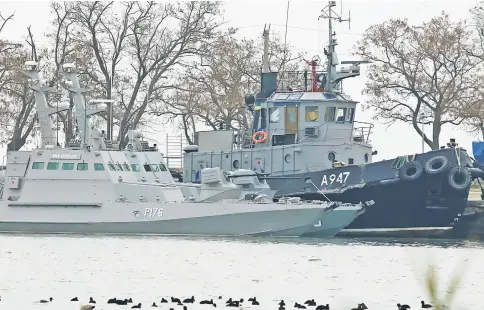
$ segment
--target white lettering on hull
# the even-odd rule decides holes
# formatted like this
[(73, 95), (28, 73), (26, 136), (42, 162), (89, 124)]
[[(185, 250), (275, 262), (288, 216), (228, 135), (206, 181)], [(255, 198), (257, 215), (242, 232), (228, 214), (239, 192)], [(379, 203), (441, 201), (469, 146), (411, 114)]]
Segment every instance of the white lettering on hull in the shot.
[(161, 218), (163, 215), (163, 208), (145, 208), (144, 217), (147, 218)]
[(53, 154), (51, 157), (51, 159), (64, 160), (77, 160), (81, 159), (81, 156), (77, 154)]
[(349, 176), (350, 176), (350, 172), (344, 172), (337, 174), (323, 175), (321, 186), (326, 186), (331, 185), (334, 183), (345, 184)]

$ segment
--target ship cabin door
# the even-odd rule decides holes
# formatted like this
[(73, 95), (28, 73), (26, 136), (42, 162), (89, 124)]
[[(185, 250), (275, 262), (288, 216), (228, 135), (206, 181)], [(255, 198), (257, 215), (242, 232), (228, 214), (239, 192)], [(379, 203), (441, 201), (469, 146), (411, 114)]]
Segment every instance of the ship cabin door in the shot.
[(285, 134), (297, 134), (298, 132), (298, 118), (299, 120), (298, 106), (286, 106), (285, 109)]

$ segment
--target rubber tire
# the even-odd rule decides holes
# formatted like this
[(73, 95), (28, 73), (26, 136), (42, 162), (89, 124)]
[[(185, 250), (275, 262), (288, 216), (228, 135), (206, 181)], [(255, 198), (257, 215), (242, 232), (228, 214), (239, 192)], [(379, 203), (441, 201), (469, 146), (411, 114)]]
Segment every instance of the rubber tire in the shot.
[[(437, 156), (428, 160), (425, 164), (424, 168), (426, 173), (430, 175), (437, 175), (447, 171), (450, 167), (450, 162), (447, 157), (443, 156)], [(439, 162), (441, 162), (441, 166), (440, 167), (436, 169), (432, 167), (435, 164)]]
[[(416, 161), (412, 161), (404, 164), (399, 170), (399, 176), (400, 180), (405, 181), (412, 181), (418, 179), (423, 173), (423, 167), (421, 163)], [(416, 170), (415, 174), (409, 175), (407, 174), (408, 170), (412, 169), (412, 168)]]
[[(472, 180), (471, 179), (471, 174), (466, 168), (462, 167), (454, 167), (449, 171), (448, 175), (447, 180), (451, 188), (455, 190), (460, 191), (465, 190), (470, 184)], [(464, 175), (464, 182), (460, 183), (456, 183), (454, 179), (457, 174), (458, 174), (461, 173)]]

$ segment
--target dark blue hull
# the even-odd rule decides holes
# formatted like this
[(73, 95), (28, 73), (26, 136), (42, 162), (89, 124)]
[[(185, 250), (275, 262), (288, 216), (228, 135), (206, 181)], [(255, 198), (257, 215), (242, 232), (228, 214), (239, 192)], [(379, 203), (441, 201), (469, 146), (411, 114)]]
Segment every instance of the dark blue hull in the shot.
[[(289, 179), (274, 177), (267, 180), (272, 189), (279, 189), (275, 197), (286, 196), (298, 196), (308, 199), (317, 199), (324, 200), (323, 195), (316, 190), (315, 185), (329, 200), (356, 203), (373, 200), (375, 204), (368, 209), (345, 229), (417, 228), (422, 227), (453, 227), (465, 210), (470, 186), (470, 181), (461, 188), (449, 180), (458, 168), (452, 169), (458, 166), (467, 171), (466, 166), (472, 167), (471, 160), (465, 151), (451, 148), (447, 148), (416, 155), (403, 168), (396, 167), (397, 160), (388, 160), (360, 166), (348, 166), (335, 168), (327, 170), (294, 175)], [(427, 162), (434, 157), (447, 158), (446, 166), (440, 171), (425, 169)], [(420, 166), (420, 172), (415, 174), (413, 178), (402, 176), (401, 173), (414, 172), (411, 166)], [(468, 182), (457, 179), (457, 182)]]

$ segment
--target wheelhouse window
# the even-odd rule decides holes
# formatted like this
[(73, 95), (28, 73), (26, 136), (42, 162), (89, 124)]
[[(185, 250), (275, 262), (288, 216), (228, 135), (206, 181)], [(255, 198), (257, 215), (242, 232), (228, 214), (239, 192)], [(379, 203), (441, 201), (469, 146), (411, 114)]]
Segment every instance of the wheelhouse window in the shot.
[(325, 116), (325, 122), (330, 122), (334, 121), (335, 117), (336, 109), (336, 107), (326, 107)]
[(88, 163), (78, 163), (77, 166), (77, 170), (82, 171), (87, 171), (88, 169)]
[(279, 108), (277, 107), (273, 107), (269, 108), (269, 122), (272, 123), (278, 123), (279, 121)]
[(140, 172), (141, 170), (140, 166), (137, 164), (131, 164), (131, 170), (134, 172)]
[(43, 169), (44, 167), (44, 162), (33, 162), (32, 167), (32, 169)]
[(97, 171), (104, 171), (105, 169), (104, 165), (101, 163), (94, 163), (94, 170)]
[(275, 99), (276, 100), (286, 100), (289, 96), (291, 94), (284, 93), (282, 94), (278, 94)]
[(353, 122), (354, 120), (354, 110), (356, 109), (352, 108), (348, 108), (347, 114), (346, 117), (346, 121), (349, 122)]
[(122, 165), (125, 171), (130, 171), (130, 168), (128, 164), (126, 163), (125, 163)]
[(329, 93), (323, 93), (323, 97), (328, 100), (337, 99), (336, 95)]
[(60, 165), (59, 164), (58, 162), (49, 162), (47, 166), (47, 170), (58, 170)]
[(319, 118), (318, 106), (306, 106), (305, 109), (305, 120), (306, 122), (310, 122), (317, 121)]
[(159, 171), (159, 169), (158, 165), (154, 164), (149, 165), (151, 166), (152, 170), (152, 171), (157, 172)]
[(290, 100), (296, 100), (301, 98), (303, 94), (304, 93), (291, 93), (288, 98)]
[(143, 166), (146, 172), (151, 172), (152, 170), (150, 165), (148, 164), (144, 164)]
[(118, 163), (114, 165), (116, 166), (115, 167), (117, 171), (123, 171), (122, 165)]
[(346, 108), (338, 108), (336, 112), (336, 117), (335, 121), (338, 122), (343, 122), (345, 121), (346, 113)]
[(116, 170), (114, 164), (110, 163), (108, 163), (108, 166), (109, 170), (114, 171)]
[(63, 163), (62, 166), (62, 170), (74, 170), (74, 163)]
[(160, 163), (159, 166), (161, 171), (167, 171), (167, 169), (164, 163)]

